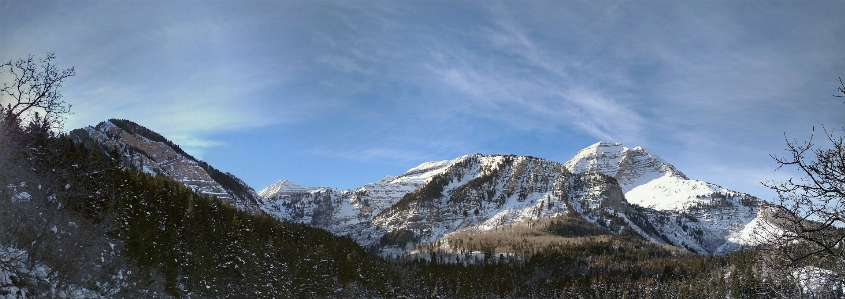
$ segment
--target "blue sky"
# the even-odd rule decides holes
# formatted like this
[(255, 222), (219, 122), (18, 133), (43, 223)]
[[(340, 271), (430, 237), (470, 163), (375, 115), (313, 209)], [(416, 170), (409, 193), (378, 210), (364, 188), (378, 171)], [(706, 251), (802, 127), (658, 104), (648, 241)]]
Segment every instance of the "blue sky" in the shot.
[(845, 104), (832, 96), (845, 72), (844, 1), (547, 1), (435, 1), (307, 1), (0, 1), (0, 60), (6, 61), (55, 51), (60, 68), (74, 66), (78, 75), (66, 81), (62, 92), (73, 107), (65, 129), (92, 125), (109, 118), (131, 119), (173, 140), (192, 154), (238, 176), (258, 190), (282, 178), (307, 186), (358, 187), (387, 175), (396, 175), (424, 161), (450, 159), (469, 153), (530, 155), (564, 162), (582, 148), (598, 141), (617, 141), (629, 147), (641, 146), (669, 161), (689, 176), (769, 199), (775, 196), (758, 182), (785, 179), (795, 173), (778, 169), (769, 155), (784, 153), (784, 135), (805, 141), (814, 126), (841, 129), (845, 124)]

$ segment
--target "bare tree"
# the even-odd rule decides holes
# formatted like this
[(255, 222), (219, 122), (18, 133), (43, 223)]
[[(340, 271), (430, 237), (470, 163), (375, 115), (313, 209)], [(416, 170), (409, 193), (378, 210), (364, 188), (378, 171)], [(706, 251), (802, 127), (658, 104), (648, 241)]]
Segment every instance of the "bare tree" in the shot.
[[(779, 201), (765, 207), (771, 227), (758, 232), (763, 239), (769, 241), (773, 245), (766, 248), (765, 262), (770, 271), (781, 278), (798, 284), (800, 292), (815, 292), (805, 283), (811, 279), (816, 284), (828, 285), (822, 289), (832, 292), (841, 291), (845, 274), (845, 136), (840, 132), (824, 129), (823, 145), (814, 143), (812, 134), (808, 142), (786, 139), (786, 156), (772, 156), (780, 167), (796, 168), (803, 176), (782, 182), (763, 184), (777, 192)], [(843, 95), (834, 95), (841, 98), (845, 93), (845, 86), (840, 79), (838, 90)]]
[[(87, 165), (84, 160), (75, 163), (70, 168), (59, 166), (68, 157), (57, 154), (67, 151), (57, 137), (65, 116), (70, 112), (70, 105), (63, 101), (59, 89), (65, 79), (75, 74), (74, 68), (59, 71), (53, 62), (55, 56), (51, 53), (36, 63), (32, 56), (26, 59), (0, 64), (0, 78), (4, 79), (0, 95), (0, 190), (0, 298), (10, 291), (24, 292), (27, 297), (105, 297), (151, 297), (143, 294), (149, 289), (143, 280), (144, 273), (124, 257), (123, 242), (109, 235), (110, 223), (98, 223), (67, 207), (74, 200), (93, 194), (104, 193), (115, 186), (86, 186), (75, 193), (71, 187), (82, 183), (83, 179), (103, 170), (93, 163)], [(11, 298), (16, 294), (6, 294)]]
[(36, 120), (41, 123), (48, 125), (49, 129), (62, 130), (65, 115), (69, 114), (71, 106), (64, 101), (59, 91), (65, 79), (75, 75), (75, 68), (59, 70), (54, 63), (55, 54), (49, 52), (46, 57), (36, 62), (32, 54), (26, 59), (20, 59), (14, 62), (10, 61), (0, 65), (0, 75), (7, 74), (12, 78), (11, 82), (5, 82), (0, 90), (0, 111), (4, 116), (5, 127), (13, 125), (24, 126), (29, 122)]

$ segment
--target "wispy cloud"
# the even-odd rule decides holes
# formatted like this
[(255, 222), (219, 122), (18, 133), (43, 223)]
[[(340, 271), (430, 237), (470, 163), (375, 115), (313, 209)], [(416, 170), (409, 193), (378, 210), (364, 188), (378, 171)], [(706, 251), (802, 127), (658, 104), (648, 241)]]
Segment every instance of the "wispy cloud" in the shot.
[(646, 121), (634, 110), (615, 100), (608, 98), (599, 92), (576, 87), (560, 95), (575, 107), (567, 113), (569, 118), (573, 119), (575, 123), (580, 129), (604, 140), (632, 141), (641, 139), (642, 124)]
[[(251, 2), (247, 5), (227, 2), (95, 2), (85, 3), (12, 1), (2, 3), (0, 61), (57, 50), (60, 66), (75, 66), (79, 75), (68, 80), (63, 92), (76, 111), (67, 122), (68, 129), (90, 125), (111, 117), (131, 119), (204, 153), (241, 149), (239, 142), (249, 143), (250, 156), (296, 153), (316, 160), (307, 165), (318, 165), (322, 159), (399, 165), (481, 151), (561, 153), (599, 140), (620, 141), (630, 146), (643, 145), (692, 173), (702, 173), (704, 179), (728, 177), (748, 186), (766, 174), (767, 154), (782, 148), (782, 133), (808, 135), (811, 125), (842, 125), (841, 102), (831, 100), (838, 75), (842, 77), (845, 21), (834, 13), (845, 8), (843, 2), (554, 2), (437, 2)], [(262, 161), (245, 171), (261, 179), (283, 163)], [(253, 133), (268, 129), (260, 141), (246, 138), (234, 142), (223, 136)], [(730, 172), (734, 168), (759, 173), (743, 177)]]
[[(612, 140), (635, 140), (638, 136), (644, 119), (630, 106), (624, 105), (600, 88), (585, 84), (589, 80), (573, 80), (574, 75), (563, 66), (560, 59), (553, 59), (546, 49), (530, 37), (518, 22), (505, 13), (498, 13), (495, 27), (479, 28), (475, 35), (497, 52), (492, 57), (480, 55), (473, 51), (450, 48), (439, 49), (431, 54), (437, 63), (427, 64), (427, 70), (445, 86), (450, 87), (464, 98), (457, 107), (503, 122), (512, 127), (527, 131), (554, 132), (564, 128), (574, 128), (599, 139)], [(468, 45), (449, 45), (455, 47)]]

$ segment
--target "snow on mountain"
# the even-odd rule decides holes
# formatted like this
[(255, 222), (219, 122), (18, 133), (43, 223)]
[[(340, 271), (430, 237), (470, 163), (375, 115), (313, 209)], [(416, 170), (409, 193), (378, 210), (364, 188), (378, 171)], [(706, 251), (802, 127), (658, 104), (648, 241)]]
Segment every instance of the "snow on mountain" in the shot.
[[(338, 234), (349, 235), (364, 246), (390, 245), (390, 235), (403, 232), (417, 243), (432, 242), (456, 230), (475, 230), (480, 231), (539, 218), (557, 217), (569, 213), (573, 202), (578, 202), (577, 211), (598, 223), (604, 207), (623, 208), (621, 191), (616, 190), (614, 198), (608, 198), (605, 187), (586, 188), (596, 184), (615, 183), (612, 178), (603, 179), (590, 175), (573, 176), (561, 163), (530, 157), (474, 154), (447, 161), (425, 163), (397, 177), (387, 177), (379, 182), (354, 190), (332, 190), (312, 191), (296, 196), (269, 199), (264, 211), (289, 220), (308, 223), (325, 228)], [(576, 189), (586, 189), (581, 192), (570, 192)]]
[(374, 215), (382, 210), (391, 206), (400, 200), (406, 194), (417, 189), (428, 182), (435, 176), (444, 172), (448, 166), (466, 158), (468, 156), (463, 156), (455, 159), (435, 162), (425, 162), (415, 167), (396, 177), (388, 176), (376, 183), (367, 184), (360, 188), (355, 190), (352, 201), (357, 208), (368, 211), (368, 213)]
[(700, 181), (691, 180), (669, 163), (639, 147), (627, 148), (618, 143), (599, 142), (580, 151), (564, 164), (533, 157), (471, 154), (451, 160), (424, 163), (398, 176), (386, 176), (381, 181), (353, 190), (322, 188), (291, 195), (267, 197), (263, 210), (284, 219), (312, 224), (342, 235), (348, 235), (364, 246), (378, 247), (382, 249), (398, 246), (386, 253), (405, 250), (408, 242), (422, 244), (433, 242), (455, 232), (479, 232), (542, 218), (557, 217), (573, 213), (596, 225), (617, 233), (626, 228), (654, 242), (670, 244), (701, 253), (716, 253), (735, 250), (752, 243), (742, 238), (741, 232), (758, 217), (759, 200), (752, 196)]
[(572, 173), (599, 172), (615, 178), (619, 183), (622, 189), (626, 193), (636, 187), (666, 175), (684, 180), (688, 179), (685, 175), (663, 160), (640, 147), (628, 148), (619, 143), (598, 142), (580, 151), (572, 158), (564, 164)]
[[(460, 157), (454, 160), (423, 163), (398, 176), (386, 176), (378, 182), (368, 184), (353, 190), (344, 190), (332, 188), (295, 188), (296, 184), (278, 182), (262, 190), (261, 194), (264, 198), (261, 209), (267, 213), (286, 220), (308, 224), (323, 228), (340, 235), (348, 235), (356, 237), (356, 241), (362, 244), (371, 244), (379, 240), (371, 238), (374, 232), (364, 233), (372, 229), (370, 222), (375, 215), (399, 201), (403, 196), (419, 188), (430, 180), (434, 176), (441, 173), (449, 164), (464, 158)], [(275, 191), (276, 189), (289, 191), (285, 192)], [(281, 189), (285, 186), (289, 189)]]
[(351, 237), (363, 246), (378, 248), (387, 253), (405, 250), (404, 245), (434, 242), (453, 232), (481, 232), (507, 225), (526, 223), (536, 219), (568, 216), (579, 217), (610, 232), (632, 231), (654, 242), (674, 245), (701, 253), (721, 253), (760, 243), (751, 233), (767, 223), (759, 209), (760, 201), (755, 197), (702, 181), (692, 180), (664, 160), (640, 147), (628, 148), (619, 143), (599, 142), (585, 148), (565, 163), (524, 156), (506, 155), (466, 155), (450, 160), (423, 163), (397, 176), (386, 176), (379, 181), (351, 190), (324, 187), (307, 188), (286, 180), (281, 180), (256, 193), (233, 175), (221, 172), (189, 155), (160, 135), (134, 123), (124, 120), (110, 120), (94, 126), (72, 131), (70, 135), (78, 142), (106, 151), (116, 149), (123, 157), (124, 167), (170, 177), (201, 193), (215, 195), (241, 208), (262, 211), (281, 219), (308, 224)]
[(573, 173), (592, 172), (598, 172), (603, 173), (609, 176), (615, 176), (618, 165), (623, 158), (622, 153), (628, 150), (619, 143), (598, 142), (587, 147), (581, 150), (572, 158), (563, 164)]
[(747, 194), (726, 189), (714, 184), (690, 179), (670, 164), (640, 147), (627, 148), (618, 143), (599, 142), (582, 150), (564, 165), (573, 172), (600, 172), (616, 178), (629, 203), (651, 210), (646, 212), (658, 219), (672, 218), (675, 223), (671, 224), (666, 221), (652, 221), (654, 226), (671, 243), (688, 247), (694, 251), (721, 252), (735, 250), (743, 246), (755, 245), (755, 241), (747, 238), (740, 238), (739, 232), (751, 223), (766, 222), (758, 215), (759, 199)]
[(198, 193), (216, 196), (239, 208), (253, 210), (258, 208), (258, 196), (253, 189), (233, 175), (218, 171), (206, 163), (195, 158), (186, 153), (178, 146), (157, 133), (130, 121), (124, 120), (110, 119), (97, 125), (71, 131), (69, 135), (72, 139), (93, 149), (98, 149), (107, 153), (115, 148), (122, 157), (123, 167), (142, 171), (155, 175), (164, 175), (184, 184)]
[(287, 180), (281, 180), (265, 188), (258, 192), (258, 195), (264, 198), (268, 198), (294, 194), (303, 193), (309, 190), (295, 183), (291, 182)]
[[(695, 180), (683, 180), (673, 177), (665, 176), (642, 185), (626, 193), (626, 197), (633, 204), (663, 212), (672, 216), (682, 229), (693, 232), (692, 237), (698, 237), (702, 248), (708, 252), (719, 253), (734, 251), (743, 247), (761, 244), (757, 234), (762, 226), (768, 227), (772, 226), (761, 213), (759, 199), (744, 193), (729, 190), (713, 184)], [(688, 239), (688, 236), (677, 234), (676, 226), (660, 223), (656, 225), (669, 235), (679, 239)], [(694, 241), (680, 241), (688, 244)]]
[(443, 172), (445, 168), (452, 164), (465, 158), (468, 156), (463, 156), (456, 159), (431, 162), (425, 162), (407, 171), (403, 174), (396, 177), (386, 176), (382, 181), (396, 184), (399, 183), (419, 184), (424, 183), (433, 177), (433, 176)]
[(686, 210), (692, 206), (706, 204), (713, 200), (713, 194), (722, 194), (730, 196), (737, 196), (739, 193), (719, 187), (719, 186), (701, 181), (684, 179), (669, 175), (665, 175), (638, 186), (632, 189), (625, 194), (628, 201), (633, 204), (658, 210)]
[(470, 227), (477, 230), (487, 230), (503, 225), (540, 217), (551, 217), (567, 214), (566, 204), (561, 199), (562, 194), (553, 191), (561, 189), (566, 179), (563, 174), (567, 173), (560, 163), (531, 157), (503, 156), (498, 155), (488, 156), (477, 154), (453, 160), (444, 171), (433, 177), (422, 188), (410, 193), (394, 205), (378, 214), (371, 222), (377, 227), (389, 228), (389, 231), (407, 231), (412, 233), (417, 242), (424, 243), (432, 242), (451, 232)]
[[(742, 229), (731, 231), (727, 238), (731, 244), (736, 244), (750, 246), (758, 245), (773, 242), (778, 238), (784, 235), (786, 231), (766, 219), (771, 219), (766, 214), (770, 212), (762, 209), (758, 211), (758, 215), (745, 225)], [(731, 251), (728, 249), (723, 249), (720, 251)]]

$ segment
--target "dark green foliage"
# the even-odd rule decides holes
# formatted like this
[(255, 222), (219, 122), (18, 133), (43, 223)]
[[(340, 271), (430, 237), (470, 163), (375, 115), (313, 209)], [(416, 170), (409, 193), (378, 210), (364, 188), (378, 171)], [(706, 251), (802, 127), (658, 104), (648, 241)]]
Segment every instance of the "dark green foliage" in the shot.
[(702, 256), (690, 254), (681, 254), (641, 239), (623, 236), (615, 236), (606, 241), (595, 241), (549, 247), (524, 260), (502, 255), (486, 262), (470, 257), (464, 257), (461, 262), (450, 261), (433, 263), (416, 259), (399, 262), (398, 266), (414, 274), (405, 278), (405, 285), (411, 293), (420, 296), (428, 296), (435, 293), (440, 298), (647, 298), (768, 298), (775, 296), (775, 290), (786, 296), (801, 297), (796, 288), (764, 281), (758, 268), (758, 251), (737, 252), (723, 256)]
[(237, 196), (248, 199), (257, 204), (256, 200), (252, 197), (252, 189), (248, 187), (245, 183), (230, 173), (228, 172), (222, 172), (214, 168), (204, 161), (197, 161), (200, 167), (204, 169), (211, 177), (216, 182), (226, 189), (233, 193)]
[(142, 267), (163, 273), (166, 291), (174, 295), (197, 294), (203, 297), (213, 297), (219, 294), (276, 294), (280, 296), (327, 296), (347, 285), (358, 285), (370, 290), (386, 291), (392, 278), (389, 270), (347, 237), (336, 237), (325, 231), (300, 224), (284, 223), (264, 214), (254, 214), (238, 210), (215, 198), (197, 195), (181, 184), (165, 177), (133, 172), (124, 172), (121, 200), (112, 208), (123, 222), (113, 233), (126, 242), (127, 255)]
[(478, 206), (483, 202), (489, 202), (495, 194), (496, 190), (495, 191), (494, 181), (502, 174), (499, 172), (489, 172), (483, 174), (456, 188), (449, 198), (449, 203), (456, 203), (464, 205)]
[(247, 297), (277, 298), (346, 295), (384, 294), (399, 282), (398, 277), (385, 263), (370, 255), (348, 237), (334, 236), (326, 231), (301, 224), (282, 222), (265, 214), (241, 211), (216, 198), (197, 194), (182, 184), (169, 178), (119, 168), (118, 153), (104, 154), (99, 150), (91, 150), (66, 138), (43, 139), (44, 144), (29, 163), (38, 172), (51, 174), (53, 184), (39, 184), (39, 189), (56, 194), (56, 200), (80, 217), (99, 224), (102, 229), (90, 232), (111, 237), (115, 243), (122, 243), (123, 253), (132, 266), (142, 270), (138, 281), (143, 288), (155, 289), (157, 284), (168, 294), (179, 297), (223, 297), (234, 294)]
[(654, 236), (659, 236), (662, 240), (668, 244), (672, 244), (671, 240), (667, 237), (659, 232), (652, 224), (649, 220), (647, 214), (653, 219), (660, 218), (653, 210), (645, 208), (635, 205), (630, 205), (634, 213), (628, 213), (628, 218), (641, 229), (648, 234)]
[[(141, 271), (137, 285), (153, 290), (159, 288), (172, 296), (207, 298), (234, 296), (271, 298), (304, 297), (427, 297), (433, 294), (441, 298), (487, 297), (523, 298), (527, 297), (642, 298), (678, 297), (683, 298), (763, 298), (771, 296), (775, 290), (783, 294), (801, 295), (796, 288), (765, 280), (759, 265), (756, 251), (735, 253), (724, 256), (701, 256), (684, 253), (626, 235), (587, 237), (585, 242), (560, 244), (531, 250), (531, 254), (519, 257), (485, 251), (483, 259), (468, 255), (450, 257), (434, 252), (425, 257), (433, 262), (417, 259), (392, 260), (392, 265), (369, 255), (349, 238), (333, 236), (326, 231), (299, 224), (281, 222), (266, 215), (240, 211), (215, 198), (198, 195), (180, 183), (167, 178), (118, 169), (117, 154), (105, 155), (74, 144), (67, 138), (54, 139), (39, 160), (36, 168), (48, 170), (66, 179), (70, 186), (64, 188), (64, 180), (44, 188), (62, 189), (58, 198), (79, 215), (108, 227), (107, 235), (122, 242), (126, 258)], [(547, 226), (545, 230), (564, 237), (607, 234), (604, 229), (590, 224), (582, 218), (564, 217)], [(419, 241), (411, 231), (395, 231), (381, 239), (382, 245), (401, 245)], [(416, 195), (443, 193), (432, 187)], [(613, 228), (618, 219), (604, 214)]]
[(607, 230), (587, 221), (578, 215), (576, 214), (571, 214), (552, 221), (545, 229), (547, 231), (555, 235), (563, 237), (577, 237), (590, 236), (607, 235), (611, 233)]
[(413, 231), (403, 228), (395, 231), (391, 231), (382, 236), (380, 240), (380, 246), (396, 246), (400, 248), (405, 248), (407, 244), (413, 244), (419, 242), (419, 238)]

